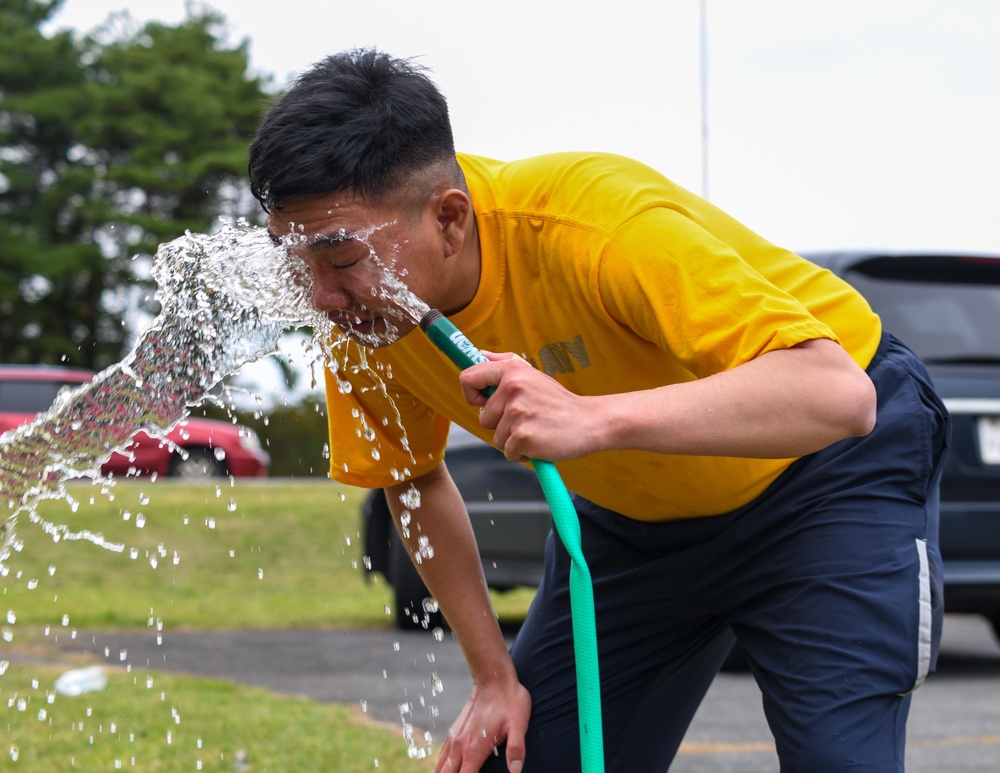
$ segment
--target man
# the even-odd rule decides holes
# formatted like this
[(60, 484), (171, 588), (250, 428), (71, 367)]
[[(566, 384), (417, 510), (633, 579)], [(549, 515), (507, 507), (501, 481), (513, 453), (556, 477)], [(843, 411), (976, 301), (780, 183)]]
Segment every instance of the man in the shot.
[[(455, 153), (445, 100), (418, 66), (366, 49), (331, 56), (303, 75), (266, 115), (250, 150), (250, 184), (268, 213), (268, 228), (311, 273), (313, 303), (342, 331), (328, 380), (332, 476), (346, 484), (385, 488), (397, 526), (464, 650), (474, 690), (443, 746), (436, 770), (572, 771), (580, 767), (566, 553), (555, 534), (548, 541), (544, 581), (510, 655), (489, 603), (469, 520), (442, 458), (451, 420), (497, 445), (510, 460), (554, 460), (575, 498), (595, 589), (607, 768), (613, 771), (665, 771), (736, 633), (752, 664), (784, 771), (902, 771), (909, 694), (932, 669), (941, 625), (936, 487), (948, 430), (946, 414), (917, 358), (887, 334), (863, 299), (841, 280), (758, 236), (712, 206), (635, 161), (601, 154), (558, 154), (509, 164)], [(482, 349), (501, 352), (460, 375), (415, 328), (423, 305), (439, 308)]]

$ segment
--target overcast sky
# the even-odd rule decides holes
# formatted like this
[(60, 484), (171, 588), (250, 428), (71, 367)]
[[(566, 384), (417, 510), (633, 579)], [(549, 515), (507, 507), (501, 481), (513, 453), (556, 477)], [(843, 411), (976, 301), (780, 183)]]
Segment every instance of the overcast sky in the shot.
[[(994, 0), (707, 0), (708, 197), (767, 238), (793, 249), (864, 248), (1000, 251), (1000, 4)], [(249, 39), (253, 67), (281, 84), (325, 55), (346, 48), (375, 45), (395, 55), (420, 58), (448, 97), (459, 149), (504, 160), (555, 150), (600, 150), (634, 156), (695, 191), (703, 193), (699, 0), (507, 0), (503, 3), (446, 4), (411, 0), (270, 0), (213, 0), (208, 4), (228, 18), (232, 40)], [(67, 0), (54, 25), (88, 31), (126, 4), (137, 21), (155, 18), (174, 23), (184, 18), (184, 0)]]

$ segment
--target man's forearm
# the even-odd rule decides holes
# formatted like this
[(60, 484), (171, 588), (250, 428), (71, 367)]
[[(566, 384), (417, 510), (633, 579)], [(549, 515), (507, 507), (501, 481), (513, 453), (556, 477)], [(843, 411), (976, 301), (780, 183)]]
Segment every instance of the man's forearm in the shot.
[[(874, 424), (876, 403), (874, 387), (868, 376), (835, 341), (817, 338), (787, 349), (770, 352), (730, 370), (690, 382), (667, 385), (643, 391), (592, 396), (576, 395), (514, 355), (492, 355), (489, 362), (475, 365), (459, 374), (469, 404), (481, 406), (481, 425), (495, 431), (494, 442), (509, 459), (536, 458), (559, 462), (609, 450), (637, 450), (676, 455), (787, 458), (806, 455), (847, 437), (866, 435)], [(488, 400), (481, 393), (488, 386), (496, 389)]]
[(625, 395), (606, 402), (614, 407), (605, 417), (607, 448), (630, 448), (668, 453), (776, 458), (803, 456), (847, 437), (865, 435), (873, 428), (876, 404), (874, 386), (836, 342), (819, 339), (789, 349), (772, 352), (735, 369), (693, 382)]
[[(387, 500), (395, 522), (411, 557), (419, 551), (424, 540), (423, 556), (428, 553), (427, 546), (433, 549), (432, 557), (422, 557), (417, 566), (418, 572), (440, 606), (462, 647), (474, 681), (478, 684), (499, 679), (516, 678), (489, 596), (474, 536), (464, 503), (443, 464), (431, 472), (415, 480), (386, 489)], [(407, 509), (399, 499), (414, 485), (420, 493), (420, 506)], [(405, 529), (400, 529), (400, 520), (404, 510), (410, 514)]]

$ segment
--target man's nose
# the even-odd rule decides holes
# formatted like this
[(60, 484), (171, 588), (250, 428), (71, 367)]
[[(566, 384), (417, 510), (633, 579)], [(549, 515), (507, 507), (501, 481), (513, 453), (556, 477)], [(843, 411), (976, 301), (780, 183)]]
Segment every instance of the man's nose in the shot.
[(353, 297), (346, 290), (341, 283), (321, 274), (313, 277), (311, 300), (313, 307), (322, 312), (336, 311), (350, 308), (353, 303)]

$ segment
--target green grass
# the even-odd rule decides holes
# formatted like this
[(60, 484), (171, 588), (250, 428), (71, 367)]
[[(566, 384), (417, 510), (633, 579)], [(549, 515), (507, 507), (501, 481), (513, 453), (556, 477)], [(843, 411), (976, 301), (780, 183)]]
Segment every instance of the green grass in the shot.
[[(252, 772), (287, 771), (423, 770), (433, 766), (409, 758), (401, 729), (372, 725), (356, 707), (321, 704), (220, 681), (113, 669), (107, 689), (77, 698), (56, 697), (50, 705), (46, 698), (59, 671), (82, 664), (57, 651), (53, 641), (78, 629), (142, 628), (161, 623), (164, 629), (392, 627), (392, 591), (380, 576), (364, 581), (359, 535), (359, 506), (365, 492), (322, 480), (241, 482), (231, 485), (123, 482), (107, 491), (85, 482), (69, 487), (76, 511), (65, 500), (42, 503), (38, 517), (73, 534), (92, 531), (123, 548), (118, 552), (63, 535), (58, 541), (22, 514), (15, 529), (23, 547), (9, 558), (0, 581), (0, 672), (6, 660), (13, 662), (0, 680), (0, 768), (39, 771), (135, 769), (161, 771), (232, 770), (238, 749), (246, 749)], [(493, 596), (501, 620), (515, 620), (524, 616), (533, 593), (526, 590)], [(56, 666), (30, 665), (27, 659), (60, 661)]]
[[(310, 480), (299, 482), (239, 482), (235, 485), (121, 482), (106, 494), (98, 487), (84, 482), (70, 487), (70, 495), (80, 504), (75, 513), (66, 501), (45, 502), (37, 510), (39, 517), (74, 533), (93, 532), (124, 548), (119, 553), (79, 539), (56, 540), (22, 515), (16, 529), (24, 547), (7, 561), (8, 576), (1, 579), (3, 613), (12, 609), (18, 625), (62, 626), (65, 618), (70, 628), (145, 628), (151, 617), (175, 628), (391, 627), (392, 591), (380, 576), (363, 579), (358, 512), (365, 491)], [(532, 593), (495, 594), (498, 613), (504, 620), (523, 617)]]
[(119, 483), (107, 495), (91, 484), (75, 484), (69, 492), (80, 504), (75, 513), (65, 501), (44, 502), (37, 512), (46, 521), (67, 527), (72, 533), (95, 532), (124, 547), (119, 553), (82, 540), (60, 539), (57, 543), (37, 525), (21, 517), (16, 530), (25, 547), (9, 560), (2, 603), (14, 610), (19, 624), (61, 625), (66, 614), (72, 627), (144, 627), (152, 615), (174, 628), (385, 626), (391, 621), (384, 608), (391, 598), (384, 581), (366, 585), (360, 567), (358, 506), (364, 492), (316, 482), (227, 484)]
[(0, 680), (0, 700), (9, 707), (0, 720), (0, 769), (43, 772), (135, 770), (142, 771), (233, 771), (239, 755), (245, 754), (246, 770), (255, 773), (295, 771), (419, 771), (432, 769), (432, 759), (411, 759), (401, 729), (393, 730), (367, 722), (358, 709), (275, 695), (267, 691), (216, 680), (190, 678), (150, 672), (112, 672), (105, 690), (72, 698), (58, 695), (49, 703), (55, 670), (33, 667), (28, 671), (13, 667)]

